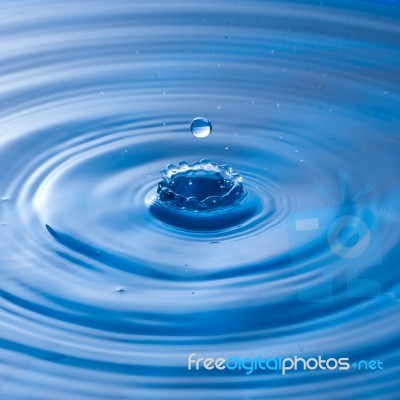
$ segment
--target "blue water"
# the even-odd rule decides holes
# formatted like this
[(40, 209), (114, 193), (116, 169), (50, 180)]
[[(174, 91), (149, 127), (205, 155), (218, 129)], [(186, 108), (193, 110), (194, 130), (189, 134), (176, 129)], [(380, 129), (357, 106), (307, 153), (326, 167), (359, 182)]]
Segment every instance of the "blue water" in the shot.
[(191, 125), (191, 131), (194, 136), (198, 138), (203, 138), (208, 137), (212, 130), (212, 125), (210, 121), (205, 118), (201, 117), (197, 117), (192, 120)]
[[(400, 9), (398, 1), (230, 1), (147, 1), (3, 0), (0, 7), (0, 272), (0, 399), (93, 399), (286, 399), (399, 399), (400, 193), (400, 45)], [(229, 164), (243, 179), (243, 198), (209, 210), (190, 210), (163, 203), (154, 211), (160, 173), (168, 164), (195, 163), (204, 158), (219, 165)], [(372, 371), (294, 371), (284, 376), (273, 372), (247, 375), (240, 371), (187, 371), (187, 358), (190, 353), (214, 357), (242, 357), (317, 356), (383, 360), (385, 369)], [(201, 140), (190, 133), (190, 123), (195, 116), (212, 120), (213, 133)]]

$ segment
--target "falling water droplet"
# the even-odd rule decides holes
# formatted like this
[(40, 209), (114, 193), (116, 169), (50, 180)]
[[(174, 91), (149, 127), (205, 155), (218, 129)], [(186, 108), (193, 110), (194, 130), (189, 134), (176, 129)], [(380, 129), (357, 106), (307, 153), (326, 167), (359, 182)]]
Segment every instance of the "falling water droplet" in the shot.
[(198, 138), (203, 138), (208, 137), (212, 130), (212, 125), (210, 121), (206, 119), (201, 117), (197, 117), (192, 120), (191, 125), (191, 131), (194, 136)]

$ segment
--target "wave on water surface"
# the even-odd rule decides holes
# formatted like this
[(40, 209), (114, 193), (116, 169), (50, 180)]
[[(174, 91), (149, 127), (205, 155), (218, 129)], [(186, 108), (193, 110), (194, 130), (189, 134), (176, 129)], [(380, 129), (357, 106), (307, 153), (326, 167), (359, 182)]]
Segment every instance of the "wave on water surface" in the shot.
[[(396, 2), (362, 1), (134, 1), (4, 1), (1, 6), (0, 121), (0, 228), (1, 294), (0, 398), (9, 399), (332, 399), (341, 398), (389, 400), (399, 398), (399, 263), (400, 181), (399, 177), (400, 51), (400, 10)], [(187, 370), (188, 354), (207, 356), (273, 357), (300, 356), (348, 357), (352, 360), (381, 360), (385, 368), (377, 371), (293, 371), (285, 375), (263, 372)]]

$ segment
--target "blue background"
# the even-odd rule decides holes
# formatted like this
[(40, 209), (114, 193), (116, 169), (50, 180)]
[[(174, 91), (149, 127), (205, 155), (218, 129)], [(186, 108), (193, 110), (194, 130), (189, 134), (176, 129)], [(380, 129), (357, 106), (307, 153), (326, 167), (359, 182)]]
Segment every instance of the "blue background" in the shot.
[[(399, 309), (400, 135), (398, 119), (400, 114), (400, 10), (396, 1), (155, 1), (54, 1), (2, 0), (0, 8), (0, 399), (249, 399), (399, 399)], [(242, 176), (246, 196), (234, 205), (205, 214), (209, 221), (201, 232), (190, 223), (199, 215), (175, 208), (181, 223), (152, 214), (161, 169), (183, 160), (192, 163), (203, 159), (230, 166)], [(382, 360), (384, 370), (292, 371), (286, 374), (256, 372), (248, 376), (242, 371), (187, 371), (188, 354), (216, 357), (349, 357), (351, 361)], [(207, 117), (214, 126), (209, 138), (194, 138), (189, 127), (193, 117)], [(313, 219), (314, 229), (298, 230), (304, 219)], [(338, 231), (338, 219), (345, 216), (349, 224)], [(368, 236), (367, 250), (359, 249)], [(221, 227), (221, 218), (232, 222)], [(253, 210), (243, 217), (242, 210)]]

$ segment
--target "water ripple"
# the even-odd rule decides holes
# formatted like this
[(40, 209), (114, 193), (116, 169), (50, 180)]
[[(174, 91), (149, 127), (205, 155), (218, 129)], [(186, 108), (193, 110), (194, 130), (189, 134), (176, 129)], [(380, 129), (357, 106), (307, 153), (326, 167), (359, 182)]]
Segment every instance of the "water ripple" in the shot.
[[(389, 1), (253, 1), (245, 3), (232, 1), (97, 1), (91, 2), (7, 1), (2, 6), (0, 85), (0, 159), (1, 303), (0, 397), (10, 399), (266, 399), (320, 398), (399, 399), (397, 359), (399, 355), (398, 327), (400, 186), (398, 121), (400, 98), (399, 8)], [(226, 210), (231, 223), (202, 230), (167, 223), (152, 213), (148, 202), (156, 193), (161, 170), (170, 163), (196, 162), (202, 159), (232, 166), (242, 177), (246, 196)], [(209, 356), (330, 356), (384, 360), (384, 371), (321, 372), (297, 371), (286, 376), (235, 371), (211, 374), (187, 371), (187, 355), (194, 352)], [(200, 140), (190, 134), (190, 121), (199, 115), (213, 122), (213, 134)], [(361, 251), (354, 230), (361, 232), (365, 225), (371, 238), (366, 251)], [(246, 217), (231, 222), (241, 206)]]

